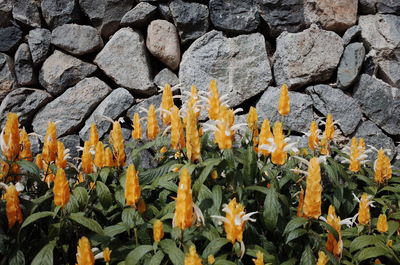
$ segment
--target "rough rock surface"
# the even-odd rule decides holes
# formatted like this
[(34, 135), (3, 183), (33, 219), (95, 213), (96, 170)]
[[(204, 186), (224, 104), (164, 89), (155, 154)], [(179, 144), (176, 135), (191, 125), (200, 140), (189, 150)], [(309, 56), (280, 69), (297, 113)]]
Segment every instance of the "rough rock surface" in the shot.
[(77, 148), (77, 146), (81, 146), (80, 142), (80, 138), (79, 135), (73, 134), (72, 135), (68, 135), (57, 139), (63, 143), (64, 143), (65, 148), (68, 149), (69, 149), (69, 152), (70, 158), (67, 160), (73, 163), (77, 163), (77, 160), (73, 159), (79, 157), (80, 157)]
[(57, 50), (55, 50), (53, 54), (47, 58), (42, 67), (40, 71), (39, 78), (40, 84), (45, 87), (47, 91), (54, 95), (62, 93), (67, 87), (72, 86), (79, 82), (79, 81), (95, 72), (97, 68), (95, 65), (87, 63), (78, 59), (74, 57)]
[(305, 7), (304, 11), (306, 20), (310, 23), (317, 23), (321, 24), (324, 29), (339, 32), (344, 32), (348, 28), (352, 26), (356, 23), (357, 18), (357, 14), (358, 0), (343, 0), (339, 1), (323, 0), (305, 0)]
[(123, 28), (116, 32), (97, 56), (94, 61), (104, 72), (108, 76), (119, 85), (138, 93), (145, 94), (151, 94), (155, 92), (154, 86), (152, 80), (148, 56), (145, 46), (143, 37), (140, 33), (129, 28)]
[(343, 93), (340, 89), (336, 89), (331, 87), (327, 85), (317, 85), (306, 88), (306, 92), (312, 97), (314, 107), (325, 116), (329, 113), (331, 113), (334, 120), (339, 122), (339, 126), (345, 135), (349, 135), (354, 132), (362, 117), (362, 113), (359, 105), (356, 100), (349, 96)]
[(134, 28), (141, 27), (142, 27), (148, 24), (155, 16), (157, 12), (157, 6), (151, 4), (146, 2), (141, 2), (136, 6), (124, 15), (122, 19), (121, 20), (121, 25), (124, 26), (129, 26)]
[(46, 58), (48, 54), (50, 46), (51, 40), (51, 33), (49, 30), (41, 28), (40, 28), (29, 31), (27, 38), (33, 62), (35, 65), (40, 63), (44, 61)]
[(340, 60), (343, 50), (343, 46), (342, 39), (334, 32), (322, 30), (313, 25), (312, 27), (299, 33), (283, 33), (277, 39), (277, 48), (275, 54), (274, 74), (277, 85), (285, 83), (290, 87), (294, 89), (311, 83), (322, 82), (326, 81), (331, 78)]
[(280, 121), (284, 120), (284, 124), (286, 128), (296, 132), (304, 132), (308, 131), (310, 123), (313, 119), (312, 100), (310, 96), (303, 94), (297, 92), (289, 91), (289, 95), (291, 100), (290, 105), (290, 111), (289, 115), (284, 118), (279, 114), (278, 109), (278, 105), (280, 94), (280, 89), (275, 87), (269, 87), (263, 94), (259, 100), (256, 105), (257, 111), (259, 114), (259, 120), (268, 119), (270, 122), (272, 128), (274, 121)]
[(183, 44), (196, 39), (203, 35), (207, 32), (209, 25), (208, 19), (209, 13), (207, 6), (202, 4), (189, 2), (184, 2), (181, 0), (173, 0), (169, 5), (170, 10), (175, 24), (178, 30), (180, 37), (181, 41)]
[(90, 117), (86, 121), (84, 126), (79, 133), (80, 137), (84, 140), (88, 140), (90, 127), (92, 123), (95, 123), (97, 127), (99, 136), (100, 138), (110, 129), (112, 125), (109, 121), (104, 119), (103, 116), (109, 117), (113, 120), (117, 119), (124, 112), (133, 104), (134, 100), (133, 96), (124, 88), (119, 88), (112, 91), (98, 106), (93, 112)]
[(33, 79), (35, 78), (34, 73), (32, 60), (28, 44), (24, 43), (22, 43), (17, 50), (14, 58), (15, 68), (15, 72), (17, 83), (21, 86), (28, 86), (33, 84), (35, 80)]
[(265, 90), (272, 79), (271, 71), (268, 58), (265, 47), (265, 42), (264, 38), (261, 34), (257, 33), (230, 38), (223, 36), (222, 32), (215, 31), (211, 31), (194, 42), (183, 55), (179, 73), (179, 77), (182, 84), (182, 89), (190, 91), (190, 87), (195, 83), (199, 90), (208, 91), (209, 82), (214, 78), (217, 82), (218, 88), (221, 95), (226, 95), (229, 100), (228, 105), (233, 107), (254, 96)]
[(159, 3), (158, 6), (158, 11), (163, 19), (170, 21), (172, 20), (172, 15), (170, 10), (169, 7), (168, 3)]
[(400, 15), (400, 2), (397, 0), (382, 0), (377, 2), (376, 6), (379, 13), (390, 14)]
[(56, 28), (52, 32), (51, 43), (56, 46), (72, 54), (77, 56), (98, 51), (103, 47), (103, 42), (101, 38), (96, 29), (90, 26), (73, 24), (65, 24)]
[(159, 87), (163, 87), (166, 85), (164, 84), (169, 84), (172, 86), (179, 84), (179, 80), (175, 73), (174, 73), (170, 70), (167, 68), (165, 68), (159, 72), (155, 77), (153, 81), (154, 81), (155, 85)]
[(46, 130), (48, 121), (55, 121), (59, 120), (63, 121), (57, 125), (57, 131), (59, 136), (63, 136), (68, 134), (72, 134), (77, 131), (84, 121), (84, 120), (105, 97), (111, 92), (111, 88), (106, 83), (95, 77), (86, 78), (75, 85), (75, 86), (68, 89), (61, 95), (41, 109), (35, 116), (32, 123), (34, 131), (39, 134), (44, 135)]
[(15, 26), (9, 26), (11, 27), (0, 28), (0, 52), (10, 52), (15, 50), (22, 39), (23, 35), (21, 29)]
[(78, 2), (74, 0), (41, 0), (41, 6), (42, 14), (46, 22), (49, 27), (54, 28), (63, 24), (77, 22), (79, 19), (80, 14), (79, 9)]
[(21, 124), (26, 125), (26, 122), (31, 119), (36, 111), (47, 103), (52, 99), (51, 95), (45, 91), (37, 89), (31, 88), (18, 88), (11, 91), (4, 99), (1, 103), (0, 108), (0, 125), (4, 122), (6, 117), (6, 113), (10, 112), (19, 113), (19, 120)]
[(355, 84), (353, 97), (357, 100), (364, 114), (378, 126), (391, 135), (400, 135), (400, 93), (399, 89), (390, 86), (377, 78), (364, 74), (363, 74), (357, 84)]
[(260, 22), (257, 5), (255, 0), (244, 0), (240, 1), (230, 0), (210, 0), (209, 4), (210, 12), (210, 19), (213, 24), (217, 29), (234, 33), (249, 33), (255, 30), (258, 26)]
[(361, 28), (359, 25), (355, 25), (346, 30), (346, 31), (342, 37), (344, 46), (346, 46), (350, 43), (352, 42), (361, 35)]
[(156, 20), (151, 22), (147, 29), (147, 36), (146, 45), (150, 53), (166, 65), (173, 70), (176, 70), (179, 66), (181, 54), (180, 49), (180, 43), (178, 34), (177, 30), (173, 24), (165, 20)]
[(33, 27), (41, 27), (40, 6), (40, 2), (35, 0), (16, 0), (14, 4), (14, 7), (12, 11), (14, 19), (24, 24), (25, 25)]
[(390, 60), (383, 60), (379, 62), (379, 72), (381, 77), (384, 81), (392, 86), (394, 86), (400, 88), (400, 60), (392, 59)]
[(0, 100), (2, 100), (7, 94), (10, 91), (13, 86), (15, 81), (14, 66), (12, 58), (5, 54), (4, 53), (0, 53)]
[(13, 4), (12, 0), (4, 0), (0, 2), (0, 27), (4, 27), (8, 26), (12, 17), (12, 14)]
[(266, 21), (268, 25), (270, 30), (270, 34), (275, 37), (284, 31), (292, 32), (296, 32), (300, 31), (306, 27), (306, 24), (304, 16), (304, 0), (258, 0), (259, 4), (260, 14), (262, 18)]
[(345, 49), (342, 57), (339, 64), (337, 75), (337, 83), (340, 88), (345, 89), (352, 85), (355, 80), (359, 74), (364, 60), (365, 54), (365, 49), (362, 43), (350, 43)]

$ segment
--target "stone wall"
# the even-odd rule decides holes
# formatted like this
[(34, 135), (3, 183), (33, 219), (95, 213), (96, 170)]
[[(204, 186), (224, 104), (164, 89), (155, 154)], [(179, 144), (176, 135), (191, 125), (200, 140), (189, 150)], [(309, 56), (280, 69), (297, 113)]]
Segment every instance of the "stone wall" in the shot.
[(289, 130), (300, 135), (307, 130), (310, 122), (329, 113), (338, 121), (338, 140), (354, 136), (364, 137), (367, 143), (392, 150), (392, 157), (396, 152), (396, 143), (400, 136), (400, 0), (202, 0), (192, 1), (77, 0), (0, 0), (0, 123), (4, 122), (5, 114), (10, 111), (19, 113), (21, 122), (28, 131), (43, 135), (49, 120), (59, 121), (58, 134), (67, 146), (74, 147), (87, 137), (88, 127), (92, 121), (98, 122), (100, 136), (106, 135), (110, 128), (110, 123), (101, 117), (106, 116), (113, 119), (124, 118), (127, 138), (130, 134), (130, 120), (139, 107), (160, 102), (158, 87), (167, 83), (180, 88), (180, 93), (188, 91), (193, 83), (201, 90), (207, 90), (210, 79), (216, 79), (221, 95), (227, 95), (231, 107), (243, 107), (246, 111), (250, 105), (256, 105), (262, 118), (277, 119), (276, 107), (280, 84), (287, 83), (291, 90), (292, 110), (285, 122)]

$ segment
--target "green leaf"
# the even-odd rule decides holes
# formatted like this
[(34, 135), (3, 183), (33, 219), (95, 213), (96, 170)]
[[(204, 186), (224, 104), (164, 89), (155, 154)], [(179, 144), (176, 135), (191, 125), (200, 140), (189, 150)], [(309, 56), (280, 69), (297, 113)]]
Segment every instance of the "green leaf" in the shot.
[(15, 254), (15, 255), (10, 258), (9, 263), (8, 265), (25, 265), (25, 260), (24, 255), (22, 251), (18, 250)]
[(213, 205), (218, 211), (220, 207), (222, 202), (222, 191), (221, 186), (217, 185), (215, 185), (212, 189), (212, 193)]
[(366, 246), (373, 245), (379, 242), (384, 242), (384, 238), (380, 236), (376, 235), (363, 235), (356, 238), (351, 242), (350, 247), (350, 252), (354, 252), (354, 251), (362, 249), (366, 247)]
[(250, 190), (251, 192), (251, 190), (260, 192), (266, 194), (267, 194), (269, 189), (267, 187), (257, 186), (249, 186), (244, 189), (246, 190)]
[(385, 248), (381, 247), (371, 247), (363, 249), (355, 255), (356, 260), (357, 260), (360, 262), (367, 259), (374, 258), (385, 255), (389, 254), (387, 250)]
[(22, 225), (20, 229), (22, 229), (32, 223), (42, 218), (43, 218), (54, 215), (53, 214), (53, 212), (47, 211), (43, 212), (40, 212), (32, 214), (26, 218)]
[(121, 218), (122, 218), (122, 222), (129, 226), (131, 228), (144, 224), (144, 222), (138, 211), (133, 208), (129, 207), (130, 208), (126, 208), (123, 210)]
[(96, 192), (102, 206), (106, 209), (107, 209), (111, 206), (112, 202), (112, 196), (110, 191), (106, 185), (102, 182), (100, 181), (96, 181)]
[(40, 250), (37, 254), (32, 261), (31, 265), (53, 265), (53, 251), (56, 244), (55, 241), (51, 241)]
[(242, 177), (245, 185), (248, 186), (254, 183), (254, 181), (257, 171), (257, 156), (254, 150), (253, 146), (249, 145), (244, 153), (244, 158), (243, 173)]
[(83, 226), (87, 228), (96, 233), (103, 235), (104, 233), (103, 229), (102, 228), (98, 222), (92, 219), (88, 218), (84, 216), (80, 213), (71, 213), (69, 217), (69, 219), (70, 219)]
[(300, 217), (295, 217), (287, 224), (283, 233), (284, 234), (286, 234), (298, 228), (306, 223), (307, 223), (308, 219)]
[(104, 234), (108, 236), (113, 237), (116, 235), (123, 233), (129, 230), (130, 228), (129, 226), (124, 223), (120, 222), (122, 223), (115, 224), (117, 225), (109, 226), (104, 228)]
[(207, 166), (203, 169), (200, 175), (196, 180), (193, 185), (193, 197), (196, 199), (200, 190), (200, 189), (205, 181), (210, 175), (210, 174), (215, 167), (220, 163), (220, 159), (218, 158), (212, 158), (205, 161), (203, 162), (206, 163), (207, 161)]
[(16, 162), (21, 168), (23, 170), (27, 172), (27, 173), (37, 177), (41, 176), (40, 175), (40, 171), (38, 167), (37, 167), (35, 163), (25, 160), (20, 160)]
[(88, 193), (86, 189), (82, 187), (77, 187), (73, 190), (73, 194), (76, 199), (78, 203), (81, 207), (86, 205), (88, 201), (89, 195), (88, 197)]
[(281, 212), (281, 208), (278, 197), (278, 194), (273, 186), (268, 191), (266, 198), (265, 198), (263, 215), (266, 226), (269, 231), (273, 231), (275, 229), (278, 219), (279, 213)]
[(312, 250), (309, 245), (307, 245), (304, 250), (301, 257), (299, 265), (311, 265), (315, 264), (315, 258), (313, 254)]
[(107, 168), (102, 168), (100, 172), (100, 178), (104, 184), (105, 183), (106, 183), (108, 177), (111, 171), (111, 169), (106, 167)]
[(282, 263), (281, 265), (295, 265), (297, 263), (297, 259), (296, 258), (292, 258)]
[(174, 241), (170, 239), (165, 239), (161, 241), (160, 240), (160, 245), (163, 251), (168, 255), (171, 262), (175, 265), (182, 265), (184, 260), (184, 253), (178, 248), (177, 247)]
[(307, 234), (307, 230), (303, 229), (295, 229), (297, 230), (292, 230), (288, 235), (285, 243), (287, 244), (288, 243), (291, 241), (304, 235)]
[(159, 251), (157, 251), (155, 255), (151, 258), (149, 265), (160, 265), (162, 263), (162, 259), (163, 260), (165, 255), (164, 254), (160, 249)]
[(235, 265), (237, 264), (231, 261), (229, 261), (225, 259), (219, 259), (215, 261), (214, 265)]
[(202, 256), (205, 260), (209, 255), (214, 255), (225, 245), (230, 242), (225, 238), (216, 238), (210, 242), (204, 250)]
[(147, 253), (153, 250), (153, 246), (151, 245), (141, 245), (137, 247), (134, 250), (129, 253), (125, 260), (125, 264), (130, 265), (134, 265), (138, 264), (141, 258)]
[(168, 162), (159, 167), (153, 169), (149, 169), (141, 172), (139, 172), (139, 181), (142, 186), (147, 185), (151, 183), (157, 178), (162, 176), (168, 173), (171, 166), (177, 163), (175, 162), (177, 161), (172, 160)]

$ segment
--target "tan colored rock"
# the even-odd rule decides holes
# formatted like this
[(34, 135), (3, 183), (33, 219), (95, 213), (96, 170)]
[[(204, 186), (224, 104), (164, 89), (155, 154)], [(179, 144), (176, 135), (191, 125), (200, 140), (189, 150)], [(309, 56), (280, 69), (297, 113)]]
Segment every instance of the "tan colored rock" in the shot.
[(357, 18), (358, 0), (334, 0), (336, 1), (328, 0), (305, 0), (304, 11), (305, 18), (307, 22), (312, 23), (317, 23), (321, 24), (323, 28), (327, 30), (331, 30), (337, 32), (343, 32), (347, 29), (354, 25), (355, 25)]
[(166, 65), (173, 70), (177, 69), (179, 65), (181, 56), (180, 48), (180, 44), (177, 30), (173, 24), (165, 20), (156, 20), (152, 21), (147, 30), (147, 36), (146, 45), (151, 54), (157, 58)]

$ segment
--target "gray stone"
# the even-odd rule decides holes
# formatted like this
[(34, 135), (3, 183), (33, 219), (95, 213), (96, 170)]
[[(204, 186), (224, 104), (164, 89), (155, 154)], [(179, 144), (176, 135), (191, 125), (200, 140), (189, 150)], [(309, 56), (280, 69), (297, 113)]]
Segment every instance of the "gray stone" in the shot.
[(286, 83), (290, 88), (295, 89), (311, 83), (323, 82), (329, 80), (335, 71), (343, 52), (343, 46), (342, 39), (334, 32), (322, 30), (314, 26), (299, 33), (283, 33), (277, 39), (277, 46), (275, 54), (274, 74), (276, 83), (280, 85)]
[(360, 35), (361, 37), (361, 27), (358, 25), (354, 25), (356, 26), (353, 26), (348, 29), (347, 29), (342, 38), (343, 40), (344, 46), (346, 46), (350, 43), (357, 39)]
[(123, 17), (128, 11), (132, 9), (134, 1), (128, 0), (95, 0), (97, 1), (89, 0), (79, 0), (79, 3), (84, 13), (88, 16), (92, 23), (100, 32), (103, 38), (107, 39), (118, 30), (120, 26), (120, 22)]
[(31, 150), (33, 155), (35, 155), (42, 152), (42, 145), (41, 147), (42, 142), (40, 138), (36, 135), (30, 135), (28, 134), (29, 139), (31, 144)]
[(85, 119), (107, 95), (111, 92), (111, 88), (106, 83), (95, 77), (85, 78), (74, 86), (68, 89), (61, 95), (51, 102), (43, 107), (35, 116), (32, 123), (34, 131), (40, 135), (44, 135), (49, 121), (55, 121), (60, 120), (61, 122), (57, 126), (57, 132), (59, 136), (62, 136), (76, 133), (82, 125)]
[(14, 85), (15, 81), (14, 64), (12, 58), (5, 54), (1, 53), (0, 54), (0, 101), (4, 99), (4, 98), (12, 88)]
[(249, 33), (257, 29), (260, 22), (257, 5), (255, 0), (244, 0), (240, 1), (232, 0), (210, 0), (209, 4), (210, 14), (210, 19), (213, 24), (217, 29), (226, 31), (234, 33)]
[(13, 17), (18, 21), (24, 24), (25, 25), (33, 27), (41, 27), (40, 6), (40, 2), (39, 2), (35, 0), (16, 0), (14, 5), (13, 12)]
[(78, 22), (80, 14), (79, 7), (76, 0), (41, 0), (41, 8), (43, 16), (47, 24), (50, 28), (54, 28), (61, 25), (68, 23)]
[(97, 68), (95, 65), (87, 63), (74, 57), (57, 50), (55, 50), (53, 54), (47, 58), (43, 64), (39, 74), (39, 80), (41, 85), (46, 88), (47, 91), (54, 95), (62, 93), (67, 87), (72, 86), (79, 82), (81, 80), (95, 72)]
[(359, 14), (365, 15), (368, 14), (374, 14), (377, 12), (376, 5), (379, 0), (359, 0), (359, 4), (358, 9)]
[(337, 83), (340, 88), (345, 89), (352, 85), (354, 81), (355, 81), (361, 70), (365, 55), (365, 49), (362, 43), (350, 43), (345, 49), (342, 57), (339, 64), (337, 75)]
[[(385, 134), (384, 134), (382, 130), (377, 127), (373, 122), (367, 120), (367, 121), (362, 122), (360, 126), (358, 127), (356, 132), (355, 137), (360, 138), (364, 138), (366, 144), (374, 147), (378, 149), (382, 148), (387, 149), (391, 150), (390, 157), (391, 158), (395, 155), (395, 146), (393, 140)], [(376, 152), (368, 154), (370, 160), (374, 161), (376, 158)]]
[(150, 65), (148, 54), (146, 50), (143, 37), (140, 33), (129, 28), (123, 28), (116, 32), (97, 56), (94, 61), (104, 72), (108, 76), (119, 85), (141, 94), (151, 94), (156, 92), (152, 81)]
[(103, 42), (101, 38), (96, 29), (90, 26), (73, 24), (65, 24), (56, 28), (52, 32), (51, 43), (56, 46), (72, 54), (77, 56), (99, 51), (103, 46)]
[(164, 84), (169, 84), (172, 86), (179, 84), (179, 80), (177, 76), (177, 75), (167, 68), (165, 68), (162, 70), (155, 76), (154, 81), (155, 85), (159, 87), (163, 87), (166, 85)]
[(172, 15), (170, 10), (169, 7), (168, 3), (159, 3), (158, 6), (158, 10), (162, 18), (169, 21), (172, 21)]
[(316, 23), (320, 24), (323, 28), (327, 30), (331, 30), (337, 32), (344, 32), (348, 28), (352, 26), (356, 23), (357, 17), (357, 12), (358, 0), (342, 0), (338, 1), (324, 0), (305, 0), (305, 6), (304, 10), (305, 16), (306, 21), (310, 23)]
[(196, 85), (199, 90), (208, 91), (209, 82), (214, 79), (216, 80), (220, 94), (227, 96), (229, 106), (234, 107), (265, 90), (272, 80), (272, 76), (269, 62), (265, 46), (266, 46), (263, 35), (256, 33), (230, 38), (225, 37), (221, 32), (215, 31), (211, 31), (194, 42), (183, 55), (179, 72), (179, 76), (183, 90), (190, 91), (191, 85)]
[(284, 125), (286, 129), (297, 132), (304, 132), (308, 131), (310, 124), (313, 119), (312, 100), (310, 96), (308, 95), (292, 91), (289, 91), (290, 103), (290, 112), (288, 116), (283, 117), (279, 114), (278, 110), (278, 106), (280, 94), (280, 89), (273, 87), (269, 87), (264, 93), (259, 100), (256, 105), (257, 111), (259, 115), (259, 120), (268, 119), (270, 122), (272, 128), (274, 122), (279, 121), (284, 121)]
[(362, 30), (361, 34), (364, 41), (367, 45), (369, 49), (374, 49), (382, 53), (390, 54), (396, 49), (400, 49), (400, 17), (393, 15), (384, 15), (378, 14), (376, 15), (368, 15), (359, 17), (359, 24)]
[(26, 126), (37, 110), (39, 109), (51, 100), (52, 98), (50, 94), (42, 90), (31, 88), (18, 88), (11, 91), (4, 99), (1, 103), (0, 108), (0, 124), (4, 123), (7, 112), (19, 113), (19, 119), (20, 123)]
[(70, 157), (68, 160), (68, 161), (76, 164), (78, 160), (74, 158), (76, 158), (80, 157), (79, 155), (79, 151), (77, 150), (77, 146), (81, 146), (80, 139), (79, 135), (75, 134), (71, 134), (73, 135), (69, 135), (62, 137), (58, 138), (59, 141), (63, 143), (64, 143), (65, 149), (69, 149), (69, 153)]
[(173, 20), (178, 30), (182, 45), (198, 38), (206, 33), (208, 29), (209, 25), (208, 19), (209, 13), (207, 6), (199, 3), (184, 2), (181, 0), (173, 0), (169, 5)]
[(12, 18), (13, 0), (3, 0), (1, 1), (0, 2), (0, 27), (6, 27), (9, 25)]
[(141, 2), (136, 6), (124, 15), (121, 21), (121, 25), (124, 26), (138, 27), (142, 27), (146, 25), (156, 16), (157, 12), (157, 6), (155, 6), (146, 2)]
[(17, 83), (21, 86), (26, 86), (33, 85), (35, 76), (34, 78), (33, 65), (32, 60), (28, 44), (24, 43), (22, 43), (17, 50), (14, 58), (15, 66), (15, 72)]
[(378, 62), (379, 68), (379, 74), (382, 80), (391, 85), (400, 88), (400, 61), (395, 59), (390, 59), (386, 60), (383, 60)]
[(339, 122), (339, 126), (345, 135), (348, 135), (354, 132), (362, 117), (362, 113), (359, 105), (356, 100), (349, 96), (343, 93), (340, 89), (336, 89), (331, 87), (327, 85), (317, 85), (306, 88), (306, 92), (312, 97), (314, 107), (325, 116), (329, 113), (332, 114), (334, 120)]
[(108, 117), (114, 120), (116, 119), (129, 108), (133, 104), (134, 100), (133, 96), (124, 88), (119, 88), (112, 91), (98, 106), (91, 115), (86, 121), (84, 127), (80, 130), (79, 134), (82, 140), (87, 140), (89, 137), (89, 131), (92, 123), (95, 123), (97, 127), (100, 139), (111, 127), (110, 121), (104, 119), (103, 116)]
[(396, 0), (380, 0), (382, 1), (378, 1), (376, 5), (378, 13), (392, 14), (396, 15), (400, 15), (400, 1)]
[(18, 27), (14, 26), (4, 28), (0, 28), (0, 52), (13, 52), (18, 46), (23, 37), (22, 32)]
[(394, 135), (400, 135), (400, 90), (390, 86), (384, 82), (374, 77), (364, 74), (363, 74), (360, 79), (355, 85), (353, 98), (357, 100), (364, 114), (378, 126), (389, 134)]
[(165, 20), (155, 20), (150, 23), (147, 29), (147, 36), (146, 45), (151, 54), (154, 56), (167, 66), (173, 70), (177, 69), (179, 65), (181, 56), (179, 38), (177, 30), (173, 24)]
[(304, 0), (259, 0), (259, 4), (260, 14), (262, 18), (266, 21), (269, 27), (270, 33), (273, 37), (277, 37), (281, 33), (285, 31), (292, 32), (292, 33), (302, 31), (307, 25), (304, 16)]
[(41, 28), (40, 28), (29, 31), (27, 38), (33, 62), (36, 65), (44, 61), (46, 58), (49, 51), (51, 39), (51, 33), (49, 30)]

